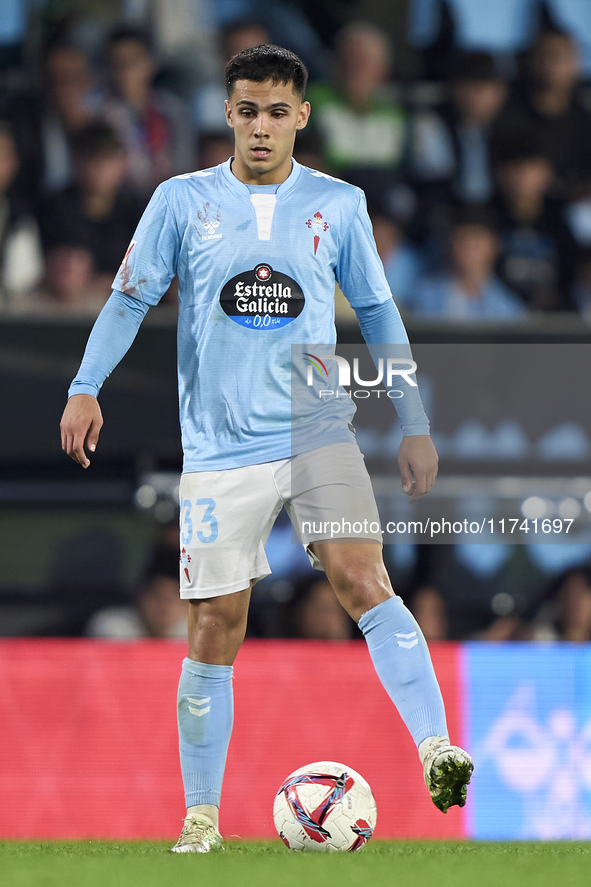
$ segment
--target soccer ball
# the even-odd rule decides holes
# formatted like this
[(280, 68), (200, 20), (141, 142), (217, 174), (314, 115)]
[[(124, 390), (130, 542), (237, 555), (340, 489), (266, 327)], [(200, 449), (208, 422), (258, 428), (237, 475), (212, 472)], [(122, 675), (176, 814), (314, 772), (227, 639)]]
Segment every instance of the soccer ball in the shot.
[(369, 785), (356, 771), (340, 763), (323, 761), (311, 764), (294, 771), (281, 786), (275, 798), (273, 813), (275, 826), (280, 837), (289, 849), (296, 851), (321, 852), (356, 851), (362, 848), (372, 835), (377, 819), (376, 803)]

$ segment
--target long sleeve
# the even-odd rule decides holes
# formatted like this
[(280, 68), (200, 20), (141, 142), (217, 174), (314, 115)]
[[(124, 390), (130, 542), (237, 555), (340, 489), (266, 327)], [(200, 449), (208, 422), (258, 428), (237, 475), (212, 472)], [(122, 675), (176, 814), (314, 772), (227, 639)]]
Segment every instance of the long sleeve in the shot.
[[(413, 359), (406, 330), (392, 296), (376, 246), (363, 192), (359, 192), (359, 201), (356, 213), (340, 247), (339, 260), (335, 272), (338, 283), (356, 313), (365, 340), (375, 361), (381, 358)], [(404, 377), (400, 376), (395, 389), (403, 391), (403, 396), (392, 400), (400, 419), (404, 436), (429, 435), (429, 423), (422, 404), (418, 387), (410, 385)]]
[[(355, 308), (363, 336), (375, 360), (388, 357), (413, 359), (405, 328), (397, 308), (392, 298), (387, 301), (368, 306)], [(393, 400), (401, 423), (403, 436), (429, 435), (430, 427), (421, 399), (418, 387), (411, 386), (401, 375), (394, 385), (404, 395)]]
[(69, 389), (68, 396), (79, 394), (88, 394), (96, 397), (103, 383), (127, 352), (134, 340), (140, 325), (150, 306), (146, 303), (118, 291), (114, 290), (98, 317), (90, 334), (80, 368)]

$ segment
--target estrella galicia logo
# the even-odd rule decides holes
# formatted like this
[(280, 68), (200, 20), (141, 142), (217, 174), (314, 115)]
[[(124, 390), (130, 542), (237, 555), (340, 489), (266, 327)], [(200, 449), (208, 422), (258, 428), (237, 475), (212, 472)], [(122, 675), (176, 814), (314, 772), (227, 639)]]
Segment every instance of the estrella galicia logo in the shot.
[(278, 329), (292, 322), (302, 312), (305, 302), (303, 291), (297, 282), (288, 276), (275, 270), (268, 263), (260, 263), (254, 269), (243, 272), (226, 282), (220, 293), (220, 304), (227, 316), (236, 323), (251, 329)]

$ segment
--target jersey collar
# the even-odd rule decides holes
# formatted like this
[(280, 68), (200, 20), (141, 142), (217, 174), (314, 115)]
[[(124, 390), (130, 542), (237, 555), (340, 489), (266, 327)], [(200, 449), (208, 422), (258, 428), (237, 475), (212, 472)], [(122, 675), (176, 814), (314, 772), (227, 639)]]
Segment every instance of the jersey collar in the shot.
[[(231, 171), (231, 163), (234, 158), (232, 157), (220, 165), (222, 173), (232, 189), (250, 199), (250, 192), (247, 185), (241, 182)], [(293, 189), (300, 175), (302, 167), (292, 157), (292, 171), (286, 180), (280, 184), (276, 192), (277, 198), (283, 197)]]

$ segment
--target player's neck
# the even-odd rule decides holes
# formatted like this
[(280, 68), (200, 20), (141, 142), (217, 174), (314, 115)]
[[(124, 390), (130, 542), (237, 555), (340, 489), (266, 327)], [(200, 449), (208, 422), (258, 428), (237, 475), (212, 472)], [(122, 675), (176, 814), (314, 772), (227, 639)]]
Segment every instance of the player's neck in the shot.
[(244, 184), (249, 185), (279, 185), (286, 181), (292, 171), (292, 158), (290, 157), (282, 164), (278, 167), (272, 170), (265, 172), (260, 172), (250, 169), (237, 154), (233, 159), (231, 165), (231, 171), (236, 178)]

